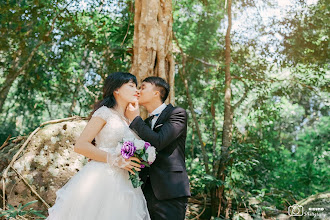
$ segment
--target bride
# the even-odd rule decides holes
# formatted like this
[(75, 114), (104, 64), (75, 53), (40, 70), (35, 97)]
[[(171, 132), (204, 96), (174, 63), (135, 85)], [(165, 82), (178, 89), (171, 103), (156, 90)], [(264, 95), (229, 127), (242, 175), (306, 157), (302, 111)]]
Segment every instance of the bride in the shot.
[[(133, 157), (127, 160), (120, 156), (114, 156), (116, 146), (124, 137), (129, 138), (133, 137), (138, 138), (129, 128), (128, 121), (124, 116), (124, 112), (128, 104), (136, 102), (138, 97), (138, 92), (136, 87), (137, 83), (136, 77), (129, 73), (116, 72), (107, 77), (103, 90), (103, 99), (95, 105), (92, 116), (76, 143), (74, 151), (93, 160), (86, 165), (61, 188), (56, 192), (57, 198), (54, 206), (49, 209), (49, 220), (92, 220), (96, 219), (123, 220), (150, 220), (145, 199), (142, 192), (141, 188), (133, 188), (128, 172), (133, 172), (132, 169), (140, 171), (140, 162), (137, 158)], [(96, 147), (91, 143), (95, 137)]]

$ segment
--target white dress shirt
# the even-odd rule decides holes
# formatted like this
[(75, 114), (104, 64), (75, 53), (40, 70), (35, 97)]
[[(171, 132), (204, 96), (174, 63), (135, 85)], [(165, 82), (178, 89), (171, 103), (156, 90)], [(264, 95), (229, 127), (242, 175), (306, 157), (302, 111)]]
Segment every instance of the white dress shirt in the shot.
[(155, 115), (151, 122), (151, 128), (153, 129), (156, 122), (159, 116), (162, 112), (162, 111), (168, 106), (164, 103), (161, 105), (152, 112), (149, 116)]

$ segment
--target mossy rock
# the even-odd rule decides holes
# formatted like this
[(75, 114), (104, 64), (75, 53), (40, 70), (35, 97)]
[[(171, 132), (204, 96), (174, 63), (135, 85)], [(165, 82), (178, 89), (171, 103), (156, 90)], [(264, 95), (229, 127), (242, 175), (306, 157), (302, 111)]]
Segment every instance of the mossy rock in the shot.
[[(20, 156), (14, 163), (13, 167), (44, 200), (51, 206), (54, 204), (56, 197), (56, 191), (60, 188), (76, 173), (86, 164), (87, 158), (74, 152), (73, 148), (76, 140), (79, 136), (86, 125), (86, 120), (77, 119), (76, 120), (47, 125), (39, 130), (33, 137)], [(7, 203), (16, 206), (38, 199), (31, 191), (29, 187), (22, 181), (13, 169), (9, 169), (8, 176), (6, 180), (6, 193)], [(24, 137), (20, 142), (15, 145), (11, 143), (0, 151), (1, 159), (2, 163), (0, 167), (2, 171), (7, 167), (13, 156), (23, 144), (27, 137)], [(40, 201), (28, 207), (47, 212), (46, 206)], [(5, 155), (4, 160), (1, 156)], [(0, 189), (3, 190), (1, 183)]]

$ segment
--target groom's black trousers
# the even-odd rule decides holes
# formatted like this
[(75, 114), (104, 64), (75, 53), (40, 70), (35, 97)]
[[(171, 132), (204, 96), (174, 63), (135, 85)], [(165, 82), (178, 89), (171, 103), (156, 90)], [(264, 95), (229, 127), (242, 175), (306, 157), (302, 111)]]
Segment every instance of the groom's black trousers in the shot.
[(162, 200), (158, 200), (154, 194), (150, 181), (149, 177), (143, 188), (143, 192), (147, 202), (148, 209), (151, 219), (152, 220), (183, 220), (185, 219), (185, 215), (188, 199), (188, 197), (181, 197), (172, 199)]

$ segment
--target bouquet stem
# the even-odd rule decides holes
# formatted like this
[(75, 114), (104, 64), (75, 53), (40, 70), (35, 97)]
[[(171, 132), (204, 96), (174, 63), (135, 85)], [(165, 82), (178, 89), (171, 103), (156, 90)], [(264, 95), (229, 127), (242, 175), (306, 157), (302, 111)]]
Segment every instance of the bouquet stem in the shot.
[(130, 173), (129, 174), (129, 180), (131, 181), (134, 188), (140, 187), (143, 183), (140, 178), (138, 173), (134, 168), (132, 169), (135, 174), (134, 175)]

